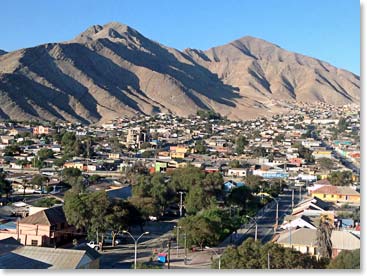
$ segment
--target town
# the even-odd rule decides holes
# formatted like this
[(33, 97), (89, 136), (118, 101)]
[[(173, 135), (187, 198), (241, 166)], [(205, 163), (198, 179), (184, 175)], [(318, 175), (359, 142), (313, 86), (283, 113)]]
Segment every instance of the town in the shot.
[[(120, 118), (97, 125), (84, 125), (75, 123), (31, 121), (27, 122), (3, 121), (0, 126), (0, 268), (143, 268), (156, 269), (193, 268), (232, 269), (348, 268), (359, 266), (360, 230), (360, 106), (355, 104), (335, 106), (324, 103), (306, 104), (289, 102), (289, 113), (243, 121), (232, 121), (212, 111), (202, 110), (187, 118), (161, 113)], [(344, 263), (348, 259), (358, 263)]]

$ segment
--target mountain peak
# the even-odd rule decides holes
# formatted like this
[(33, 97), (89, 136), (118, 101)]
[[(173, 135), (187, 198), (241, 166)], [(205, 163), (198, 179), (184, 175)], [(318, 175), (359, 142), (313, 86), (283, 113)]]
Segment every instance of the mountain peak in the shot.
[(104, 38), (115, 39), (119, 39), (123, 38), (127, 35), (135, 35), (135, 37), (138, 33), (137, 31), (127, 25), (117, 22), (111, 22), (102, 26), (100, 25), (93, 25), (76, 37), (75, 41), (76, 40), (80, 42), (84, 42), (90, 40), (94, 40)]
[(0, 55), (3, 55), (7, 53), (6, 51), (0, 49)]

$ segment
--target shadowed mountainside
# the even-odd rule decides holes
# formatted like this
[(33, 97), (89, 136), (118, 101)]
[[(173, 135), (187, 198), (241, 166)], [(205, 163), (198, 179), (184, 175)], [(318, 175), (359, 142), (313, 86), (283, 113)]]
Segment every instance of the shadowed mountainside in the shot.
[(7, 119), (27, 120), (35, 119), (78, 121), (84, 123), (102, 122), (125, 115), (129, 116), (137, 113), (150, 114), (158, 112), (171, 112), (181, 116), (187, 116), (194, 113), (199, 109), (212, 109), (233, 119), (244, 119), (285, 111), (281, 104), (285, 101), (298, 101), (309, 102), (320, 101), (335, 104), (345, 104), (360, 101), (360, 81), (359, 77), (347, 71), (336, 68), (325, 62), (298, 54), (286, 51), (278, 46), (257, 38), (245, 37), (222, 46), (212, 48), (206, 51), (187, 49), (181, 52), (148, 39), (134, 29), (119, 23), (113, 22), (102, 26), (98, 25), (92, 26), (72, 40), (60, 43), (51, 43), (7, 53), (0, 55), (0, 118)]

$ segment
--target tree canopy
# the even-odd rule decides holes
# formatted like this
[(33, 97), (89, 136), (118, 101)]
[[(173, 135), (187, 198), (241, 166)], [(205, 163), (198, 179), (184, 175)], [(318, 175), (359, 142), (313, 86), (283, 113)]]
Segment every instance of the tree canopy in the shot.
[[(318, 260), (310, 255), (304, 254), (289, 248), (285, 248), (275, 243), (269, 243), (263, 244), (259, 241), (254, 241), (253, 238), (249, 238), (237, 247), (227, 247), (227, 248), (222, 255), (221, 260), (221, 266), (225, 269), (268, 269), (268, 255), (269, 253), (270, 269), (318, 269), (325, 268), (327, 261), (322, 259)], [(218, 266), (217, 260), (214, 260), (212, 266), (213, 268)]]

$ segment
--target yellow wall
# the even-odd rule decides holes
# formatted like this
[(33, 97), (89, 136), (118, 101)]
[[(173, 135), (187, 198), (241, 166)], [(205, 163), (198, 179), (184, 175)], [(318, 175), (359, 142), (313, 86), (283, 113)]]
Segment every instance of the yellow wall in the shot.
[[(312, 193), (312, 197), (313, 196), (320, 198), (322, 200), (330, 202), (335, 202), (340, 201), (338, 202), (360, 203), (360, 195), (349, 195), (347, 200), (346, 198), (346, 195), (328, 194), (316, 193)], [(325, 194), (325, 198), (324, 196)]]

